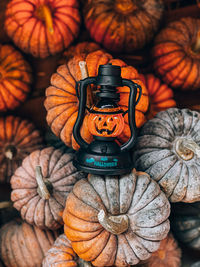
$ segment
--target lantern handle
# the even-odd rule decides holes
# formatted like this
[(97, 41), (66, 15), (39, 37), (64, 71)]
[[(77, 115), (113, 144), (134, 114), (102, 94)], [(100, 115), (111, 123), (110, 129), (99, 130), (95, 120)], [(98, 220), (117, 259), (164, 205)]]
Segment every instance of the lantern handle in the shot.
[[(76, 85), (76, 90), (77, 96), (79, 99), (79, 106), (77, 118), (73, 128), (73, 135), (77, 143), (82, 147), (86, 149), (87, 148), (89, 144), (81, 137), (80, 133), (80, 129), (82, 125), (84, 119), (86, 106), (87, 94), (87, 86), (90, 84), (95, 84), (96, 82), (96, 77), (90, 77), (86, 78), (77, 82)], [(78, 86), (79, 88), (79, 93), (78, 90)]]
[[(127, 86), (130, 88), (129, 101), (129, 108), (127, 112), (126, 110), (126, 114), (128, 111), (128, 117), (131, 134), (131, 136), (127, 142), (123, 144), (120, 148), (121, 151), (123, 151), (131, 149), (134, 145), (136, 141), (137, 135), (137, 130), (135, 120), (135, 107), (138, 103), (140, 99), (142, 93), (142, 89), (141, 86), (136, 83), (133, 82), (133, 81), (126, 79), (122, 79), (122, 82), (123, 86)], [(136, 102), (137, 90), (139, 90), (139, 95), (137, 100)]]

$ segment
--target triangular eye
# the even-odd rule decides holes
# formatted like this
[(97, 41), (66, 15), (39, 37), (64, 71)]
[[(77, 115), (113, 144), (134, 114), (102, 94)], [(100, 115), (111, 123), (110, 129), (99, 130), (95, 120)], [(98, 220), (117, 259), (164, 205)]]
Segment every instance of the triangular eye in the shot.
[(100, 117), (97, 119), (100, 121), (103, 119)]
[(113, 118), (111, 116), (110, 121), (113, 121)]

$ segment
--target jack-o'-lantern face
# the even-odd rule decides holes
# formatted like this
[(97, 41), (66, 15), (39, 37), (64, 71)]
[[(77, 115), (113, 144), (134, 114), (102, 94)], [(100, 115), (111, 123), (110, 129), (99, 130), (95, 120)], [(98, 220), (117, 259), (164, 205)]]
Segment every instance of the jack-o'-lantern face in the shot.
[(120, 135), (123, 130), (124, 126), (124, 119), (121, 113), (119, 114), (110, 114), (108, 115), (91, 113), (89, 116), (88, 122), (89, 124), (88, 126), (90, 131), (92, 135), (106, 137), (115, 137), (119, 135)]

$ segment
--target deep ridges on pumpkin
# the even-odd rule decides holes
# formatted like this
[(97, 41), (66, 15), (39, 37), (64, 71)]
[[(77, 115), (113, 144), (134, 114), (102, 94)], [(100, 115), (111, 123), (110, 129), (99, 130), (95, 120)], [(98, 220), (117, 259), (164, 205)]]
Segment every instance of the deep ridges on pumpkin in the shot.
[(9, 110), (13, 110), (26, 100), (27, 96), (30, 91), (30, 85), (32, 80), (31, 69), (28, 63), (24, 59), (20, 52), (19, 52), (13, 47), (9, 45), (0, 45), (0, 112)]
[(67, 48), (70, 44), (77, 36), (79, 31), (80, 23), (79, 5), (77, 0), (68, 0), (70, 1), (62, 0), (57, 1), (55, 0), (49, 0), (45, 1), (39, 0), (28, 1), (24, 0), (23, 1), (13, 0), (7, 6), (5, 23), (5, 27), (9, 36), (20, 49), (27, 53), (30, 53), (34, 56), (44, 58), (50, 55), (53, 55)]

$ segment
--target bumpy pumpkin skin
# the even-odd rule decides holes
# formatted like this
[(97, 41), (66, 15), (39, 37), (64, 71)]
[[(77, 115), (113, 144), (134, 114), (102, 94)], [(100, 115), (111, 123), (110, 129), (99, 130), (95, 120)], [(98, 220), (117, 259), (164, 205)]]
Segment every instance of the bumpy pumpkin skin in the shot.
[(30, 86), (32, 79), (31, 69), (28, 63), (24, 59), (20, 52), (19, 53), (16, 49), (9, 45), (0, 45), (0, 111), (3, 112), (9, 110), (13, 110), (26, 100), (27, 96), (30, 91)]
[[(135, 114), (137, 127), (141, 127), (146, 120), (144, 113), (147, 111), (149, 102), (148, 93), (144, 85), (140, 79), (137, 70), (131, 66), (129, 66), (121, 60), (117, 59), (113, 59), (111, 55), (99, 50), (85, 55), (76, 56), (65, 65), (61, 65), (57, 70), (57, 73), (53, 74), (51, 80), (51, 86), (46, 89), (46, 98), (44, 104), (47, 111), (47, 122), (56, 136), (58, 136), (67, 146), (72, 147), (77, 150), (79, 148), (72, 135), (73, 127), (77, 117), (79, 101), (76, 95), (75, 86), (76, 81), (81, 80), (81, 74), (79, 66), (79, 61), (85, 60), (87, 65), (89, 76), (97, 76), (99, 65), (103, 64), (112, 63), (113, 65), (117, 65), (121, 67), (121, 73), (123, 78), (129, 79), (142, 86), (142, 96), (136, 108), (136, 112)], [(129, 91), (129, 87), (119, 87), (117, 92), (121, 93), (119, 104), (123, 110), (127, 110), (128, 105)], [(82, 137), (89, 143), (92, 141), (92, 136), (88, 129), (88, 113), (86, 113), (81, 130)], [(126, 113), (125, 118), (125, 127), (122, 133), (118, 138), (119, 143), (125, 143), (130, 137), (130, 129), (128, 123), (128, 116)], [(93, 86), (91, 90), (96, 90)]]
[(161, 80), (152, 74), (140, 74), (140, 77), (147, 89), (149, 96), (150, 103), (148, 113), (147, 111), (146, 118), (151, 119), (159, 112), (167, 109), (176, 106), (176, 103), (174, 99), (173, 100), (174, 95), (172, 89), (170, 88), (165, 84), (161, 82)]
[(166, 238), (161, 241), (159, 249), (155, 252), (151, 254), (153, 255), (147, 260), (148, 261), (144, 264), (138, 266), (142, 267), (158, 267), (156, 266), (163, 267), (180, 267), (181, 265), (181, 249), (179, 248), (177, 243), (172, 234), (170, 232)]
[(32, 123), (27, 120), (22, 119), (19, 117), (9, 116), (4, 117), (0, 117), (0, 183), (9, 182), (11, 177), (16, 169), (19, 167), (22, 161), (28, 154), (37, 149), (39, 149), (43, 146), (42, 142), (42, 138), (40, 133), (35, 127)]
[[(171, 202), (194, 202), (200, 200), (200, 175), (199, 158), (196, 153), (198, 153), (200, 141), (200, 113), (186, 109), (171, 108), (167, 110), (160, 112), (151, 120), (146, 123), (142, 128), (138, 137), (136, 147), (134, 153), (135, 163), (136, 169), (147, 172), (154, 180), (158, 182), (164, 192)], [(193, 144), (197, 148), (197, 152), (193, 152), (190, 148), (185, 148), (188, 142)]]
[[(150, 257), (152, 252), (156, 251), (159, 247), (160, 241), (165, 238), (169, 230), (169, 223), (168, 218), (170, 211), (170, 205), (165, 195), (160, 189), (157, 183), (152, 180), (146, 173), (136, 172), (134, 169), (131, 173), (120, 177), (107, 176), (105, 177), (93, 175), (89, 175), (87, 179), (83, 179), (76, 183), (68, 197), (63, 215), (65, 234), (72, 243), (72, 247), (79, 257), (87, 261), (91, 261), (94, 266), (127, 266), (137, 264), (140, 260), (144, 260)], [(117, 225), (109, 223), (111, 221), (118, 221)], [(103, 222), (102, 217), (102, 213), (106, 214)]]
[(53, 55), (63, 50), (70, 45), (70, 44), (78, 35), (80, 23), (80, 16), (78, 8), (78, 0), (58, 0), (60, 1), (52, 0), (33, 0), (29, 1), (23, 0), (24, 1), (13, 0), (7, 5), (5, 27), (8, 35), (20, 49), (27, 53), (30, 53), (34, 56), (44, 58), (50, 55)]
[[(78, 171), (72, 164), (73, 154), (69, 154), (65, 153), (61, 150), (50, 147), (41, 150), (37, 150), (33, 152), (22, 161), (22, 166), (17, 169), (11, 179), (11, 184), (12, 190), (11, 195), (11, 199), (14, 203), (14, 207), (21, 212), (21, 217), (30, 224), (34, 224), (40, 228), (57, 229), (63, 225), (62, 214), (65, 204), (66, 199), (76, 181), (86, 176), (83, 173)], [(36, 166), (41, 166), (42, 175), (49, 195), (45, 196), (38, 191), (39, 184), (36, 178)]]
[[(176, 88), (182, 90), (197, 90), (200, 86), (200, 56), (199, 51), (200, 47), (198, 39), (200, 38), (198, 35), (198, 31), (200, 31), (200, 19), (189, 18), (183, 18), (178, 21), (171, 22), (159, 33), (155, 39), (155, 44), (153, 49), (154, 67), (155, 71), (161, 76), (163, 81), (171, 87)], [(196, 43), (198, 43), (197, 47), (194, 48)]]
[(162, 0), (148, 0), (144, 1), (134, 0), (95, 0), (91, 1), (88, 1), (84, 8), (84, 16), (85, 24), (91, 36), (97, 43), (101, 43), (104, 47), (114, 52), (131, 52), (134, 50), (143, 48), (152, 38), (158, 29), (159, 23), (163, 13), (164, 7)]
[(72, 248), (71, 243), (67, 238), (65, 234), (61, 234), (56, 240), (53, 245), (48, 251), (46, 254), (42, 264), (43, 267), (57, 266), (62, 267), (75, 267), (77, 266), (78, 258)]
[(58, 235), (57, 231), (42, 230), (34, 226), (29, 225), (25, 222), (21, 222), (16, 220), (13, 220), (3, 226), (0, 230), (0, 255), (6, 266), (12, 267), (16, 266), (31, 267), (41, 267), (42, 261), (46, 252), (50, 249)]

